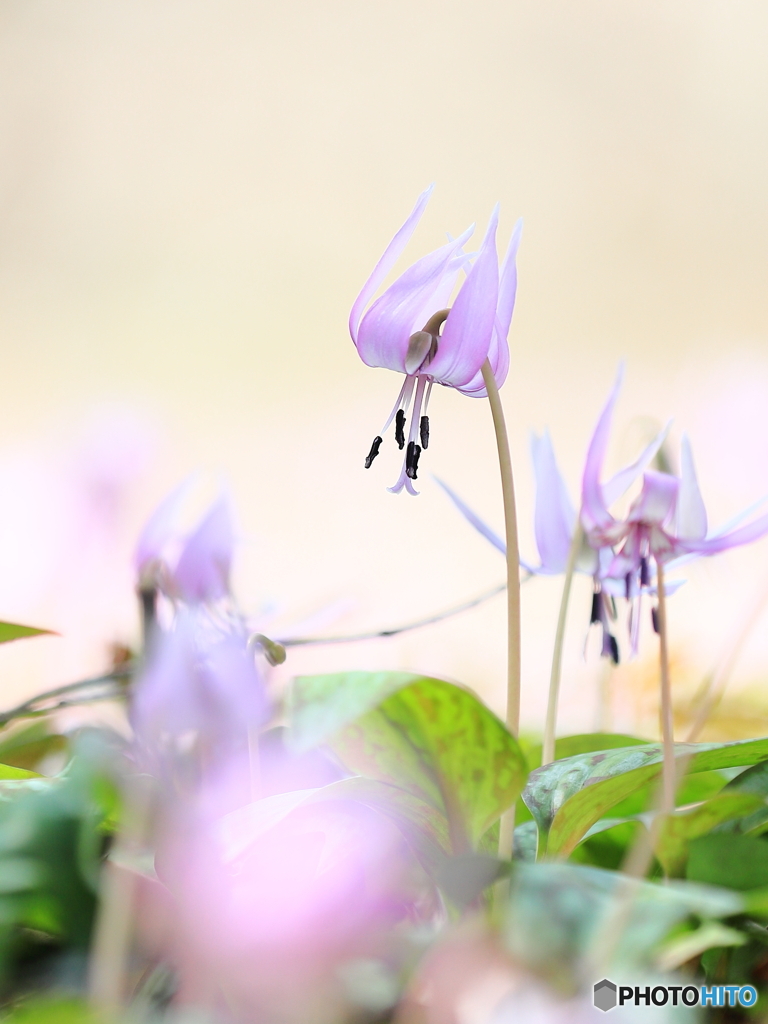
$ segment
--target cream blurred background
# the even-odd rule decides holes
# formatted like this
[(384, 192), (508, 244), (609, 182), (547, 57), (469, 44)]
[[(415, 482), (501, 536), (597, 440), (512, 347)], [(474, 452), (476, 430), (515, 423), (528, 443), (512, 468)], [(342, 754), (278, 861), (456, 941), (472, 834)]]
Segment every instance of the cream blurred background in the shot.
[[(4, 0), (0, 8), (0, 313), (3, 347), (0, 417), (0, 617), (52, 627), (63, 635), (0, 649), (3, 707), (40, 689), (105, 667), (110, 642), (136, 642), (130, 556), (137, 530), (164, 493), (195, 468), (210, 482), (227, 481), (239, 518), (237, 588), (243, 608), (274, 636), (289, 629), (340, 632), (392, 626), (468, 598), (503, 580), (503, 559), (464, 523), (429, 477), (440, 474), (499, 530), (503, 522), (490, 416), (486, 403), (439, 388), (431, 401), (432, 443), (422, 462), (422, 496), (389, 495), (400, 464), (393, 442), (369, 473), (361, 463), (399, 389), (396, 375), (362, 366), (347, 335), (348, 309), (378, 256), (428, 182), (438, 187), (402, 266), (476, 220), (481, 231), (495, 200), (501, 200), (503, 246), (517, 216), (525, 217), (510, 377), (503, 393), (516, 465), (523, 552), (534, 555), (528, 431), (548, 425), (575, 495), (588, 437), (621, 358), (628, 371), (614, 433), (613, 462), (632, 456), (656, 424), (674, 415), (673, 438), (689, 432), (714, 526), (768, 490), (768, 7), (759, 0), (581, 0), (363, 3), (350, 0)], [(466, 682), (501, 709), (504, 684), (503, 599), (498, 598), (455, 620), (389, 640), (293, 652), (290, 672), (384, 667), (420, 670)], [(691, 567), (670, 609), (679, 693), (712, 667), (768, 582), (768, 541)], [(524, 585), (524, 722), (540, 728), (560, 584), (538, 579)], [(567, 640), (562, 731), (593, 727), (602, 670), (592, 644), (583, 659), (589, 588), (577, 587)], [(641, 659), (615, 676), (613, 725), (654, 730), (653, 636), (646, 627)], [(756, 732), (768, 716), (768, 612), (738, 658), (732, 692), (748, 694)]]

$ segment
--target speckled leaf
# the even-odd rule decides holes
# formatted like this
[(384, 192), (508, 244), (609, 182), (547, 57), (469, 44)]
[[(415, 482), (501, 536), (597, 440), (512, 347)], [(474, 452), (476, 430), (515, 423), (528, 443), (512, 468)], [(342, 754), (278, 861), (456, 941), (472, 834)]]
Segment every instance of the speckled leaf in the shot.
[(387, 697), (381, 704), (338, 733), (330, 744), (350, 770), (402, 787), (447, 815), (453, 853), (464, 853), (476, 847), (485, 830), (517, 799), (525, 780), (525, 763), (519, 746), (505, 727), (471, 692), (437, 679), (423, 678)]
[(321, 744), (345, 726), (376, 706), (389, 695), (423, 677), (414, 674), (401, 672), (371, 672), (357, 671), (322, 675), (297, 677), (294, 681), (289, 696), (289, 710), (290, 732), (287, 742), (294, 751), (303, 752)]
[[(523, 796), (540, 830), (539, 855), (568, 856), (590, 827), (627, 796), (658, 776), (661, 772), (662, 750), (658, 743), (580, 755), (558, 761), (532, 772)], [(768, 758), (768, 738), (721, 744), (677, 744), (676, 758), (685, 760), (688, 773), (756, 763)]]
[(660, 825), (655, 846), (655, 853), (667, 876), (679, 876), (683, 871), (688, 854), (688, 845), (691, 840), (708, 833), (716, 826), (725, 821), (741, 818), (766, 805), (764, 799), (754, 794), (733, 792), (724, 792), (693, 808), (679, 811), (664, 818)]
[[(648, 740), (635, 737), (627, 734), (609, 733), (587, 733), (557, 738), (555, 745), (555, 759), (558, 760), (586, 753), (648, 744)], [(541, 766), (542, 744), (535, 744), (526, 749), (525, 754), (528, 766), (531, 771)]]

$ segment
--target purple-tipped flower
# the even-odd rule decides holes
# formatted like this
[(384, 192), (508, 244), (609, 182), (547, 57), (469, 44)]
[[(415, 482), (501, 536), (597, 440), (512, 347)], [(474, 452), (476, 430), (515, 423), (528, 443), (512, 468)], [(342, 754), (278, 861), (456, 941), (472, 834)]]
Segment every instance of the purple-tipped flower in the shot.
[(214, 502), (191, 534), (184, 536), (179, 531), (178, 522), (181, 510), (189, 494), (192, 481), (185, 481), (164, 500), (146, 524), (137, 545), (135, 563), (141, 589), (159, 589), (169, 597), (193, 605), (218, 601), (230, 593), (230, 575), (234, 544), (234, 534), (229, 502), (223, 495)]
[[(349, 323), (351, 337), (363, 361), (369, 366), (389, 368), (406, 375), (394, 407), (381, 432), (375, 439), (364, 464), (369, 468), (378, 453), (386, 431), (394, 421), (396, 442), (407, 451), (400, 477), (390, 490), (398, 494), (404, 487), (413, 495), (420, 454), (429, 444), (428, 402), (433, 383), (439, 383), (475, 397), (486, 397), (481, 368), (488, 358), (498, 387), (505, 381), (509, 365), (507, 338), (514, 306), (517, 278), (515, 261), (522, 228), (518, 221), (500, 271), (496, 249), (498, 207), (493, 210), (483, 243), (474, 259), (463, 252), (463, 245), (472, 234), (473, 228), (416, 262), (371, 304), (371, 300), (408, 243), (422, 215), (432, 191), (432, 185), (419, 198), (411, 214), (393, 238), (353, 305)], [(472, 264), (452, 306), (448, 305), (460, 272)], [(406, 437), (407, 414), (413, 399), (410, 426)]]
[[(531, 449), (536, 485), (534, 528), (539, 558), (539, 565), (521, 560), (521, 565), (527, 572), (537, 575), (559, 575), (565, 573), (578, 519), (576, 510), (570, 498), (567, 486), (558, 466), (549, 432), (545, 430), (541, 436), (531, 435)], [(593, 545), (586, 536), (577, 555), (574, 571), (593, 576), (594, 591), (589, 624), (599, 624), (602, 630), (602, 654), (618, 662), (618, 646), (609, 623), (615, 616), (612, 598), (623, 591), (624, 578), (613, 578), (611, 567), (614, 557), (613, 549), (609, 543)], [(600, 492), (612, 501), (622, 496), (652, 461), (664, 441), (667, 431), (666, 426), (646, 447), (635, 461), (600, 486)], [(471, 524), (502, 552), (506, 553), (505, 542), (473, 512), (445, 483), (437, 480)], [(602, 431), (606, 420), (606, 411), (613, 408), (621, 385), (622, 375), (620, 371), (598, 424), (597, 432)]]
[(649, 470), (644, 473), (642, 490), (631, 506), (625, 519), (615, 519), (608, 508), (618, 495), (599, 483), (615, 399), (614, 393), (604, 409), (589, 448), (583, 477), (581, 521), (588, 541), (593, 548), (617, 549), (607, 568), (607, 577), (623, 581), (625, 596), (634, 601), (631, 628), (633, 650), (637, 649), (639, 621), (638, 603), (643, 592), (651, 592), (655, 567), (687, 555), (710, 555), (757, 540), (768, 532), (768, 514), (740, 528), (723, 530), (708, 536), (707, 515), (698, 485), (692, 454), (687, 436), (681, 442), (681, 476)]
[(210, 765), (246, 747), (248, 730), (262, 726), (269, 717), (269, 704), (264, 684), (244, 638), (233, 634), (211, 637), (201, 628), (197, 617), (189, 610), (178, 615), (172, 631), (160, 634), (147, 667), (134, 690), (131, 718), (141, 759), (150, 771), (176, 775), (178, 766), (191, 758)]

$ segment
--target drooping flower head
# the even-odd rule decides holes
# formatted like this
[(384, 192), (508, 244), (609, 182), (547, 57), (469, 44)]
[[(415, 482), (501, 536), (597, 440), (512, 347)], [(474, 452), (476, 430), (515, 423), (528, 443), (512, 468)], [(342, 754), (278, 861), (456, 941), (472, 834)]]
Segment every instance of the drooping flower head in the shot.
[[(534, 530), (539, 557), (538, 563), (521, 560), (522, 569), (533, 575), (560, 575), (565, 573), (578, 520), (578, 515), (557, 462), (549, 431), (545, 430), (541, 436), (531, 435), (531, 451), (536, 487)], [(584, 537), (575, 562), (575, 571), (592, 576), (594, 587), (589, 624), (600, 625), (602, 632), (602, 654), (617, 663), (619, 657), (617, 641), (611, 630), (611, 619), (615, 618), (613, 598), (623, 592), (624, 580), (611, 574), (614, 552), (610, 544), (592, 544), (588, 535)], [(668, 427), (664, 427), (643, 450), (634, 462), (600, 485), (601, 492), (613, 502), (622, 496), (650, 464), (666, 438)], [(505, 555), (505, 542), (488, 526), (443, 481), (437, 480), (470, 523)], [(622, 374), (620, 370), (605, 407), (612, 409), (621, 387)], [(605, 420), (605, 408), (598, 423), (598, 431)]]
[(626, 598), (633, 602), (631, 629), (633, 651), (637, 649), (640, 599), (643, 593), (653, 592), (655, 568), (690, 555), (707, 556), (757, 540), (768, 532), (768, 515), (761, 516), (744, 526), (733, 528), (752, 512), (748, 509), (723, 529), (709, 534), (707, 515), (699, 487), (689, 440), (683, 435), (681, 447), (680, 476), (654, 470), (644, 471), (641, 492), (632, 503), (625, 518), (617, 520), (608, 508), (619, 496), (614, 489), (601, 485), (600, 479), (616, 397), (614, 393), (603, 411), (590, 444), (583, 474), (581, 520), (588, 541), (594, 549), (608, 549), (615, 552), (607, 566), (606, 577), (622, 582)]
[[(413, 495), (420, 454), (429, 445), (428, 401), (434, 382), (478, 398), (487, 396), (480, 367), (488, 359), (498, 387), (505, 381), (509, 365), (507, 338), (514, 305), (517, 281), (515, 260), (521, 232), (520, 222), (513, 233), (500, 271), (496, 249), (498, 206), (493, 212), (479, 252), (473, 258), (462, 249), (474, 228), (417, 261), (371, 304), (371, 300), (413, 235), (432, 191), (432, 185), (419, 198), (411, 214), (393, 238), (354, 303), (349, 320), (350, 335), (363, 361), (370, 366), (392, 369), (406, 376), (394, 407), (364, 462), (368, 469), (379, 452), (385, 432), (394, 421), (396, 442), (407, 451), (400, 477), (391, 490), (398, 494), (404, 487)], [(468, 271), (452, 305), (448, 306), (461, 271)], [(406, 439), (407, 415), (412, 402), (411, 420)]]
[(136, 739), (138, 758), (147, 770), (164, 777), (193, 779), (198, 774), (191, 763), (203, 763), (209, 767), (247, 747), (248, 731), (263, 726), (269, 717), (269, 701), (265, 686), (245, 637), (236, 635), (215, 635), (201, 628), (200, 617), (184, 609), (176, 618), (171, 630), (159, 634), (146, 668), (134, 689), (130, 716)]
[(181, 511), (189, 495), (192, 481), (187, 479), (160, 504), (143, 529), (136, 548), (135, 563), (140, 588), (158, 589), (174, 600), (180, 600), (190, 605), (215, 602), (230, 594), (230, 576), (234, 546), (234, 533), (229, 502), (223, 495), (216, 499), (191, 533), (185, 534), (178, 528)]

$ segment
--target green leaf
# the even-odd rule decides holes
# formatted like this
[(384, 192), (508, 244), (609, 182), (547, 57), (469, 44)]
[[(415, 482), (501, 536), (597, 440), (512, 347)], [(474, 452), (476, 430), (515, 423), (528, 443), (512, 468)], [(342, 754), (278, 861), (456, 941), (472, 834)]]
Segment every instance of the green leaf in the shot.
[[(590, 733), (561, 737), (555, 740), (555, 761), (581, 754), (604, 750), (629, 747), (635, 745), (647, 745), (649, 741), (625, 734), (611, 733)], [(526, 748), (525, 754), (530, 772), (541, 766), (542, 744), (538, 743)]]
[(768, 887), (768, 841), (743, 835), (712, 834), (691, 840), (685, 876), (691, 880), (741, 891)]
[(6, 643), (18, 639), (42, 635), (58, 635), (54, 631), (7, 622), (0, 621), (0, 643)]
[(5, 781), (12, 781), (32, 779), (40, 779), (39, 774), (29, 770), (20, 768), (10, 765), (0, 764), (0, 780)]
[[(629, 882), (622, 873), (569, 863), (537, 862), (532, 864), (517, 863), (513, 871), (503, 933), (505, 943), (517, 962), (548, 978), (555, 985), (572, 985), (582, 975), (585, 953), (603, 932), (608, 916), (615, 911), (615, 898)], [(669, 882), (663, 885), (637, 881), (632, 883), (631, 898), (627, 907), (627, 918), (614, 951), (614, 962), (628, 972), (651, 966), (659, 943), (667, 937), (672, 927), (693, 914), (705, 919), (729, 917), (744, 911), (744, 899), (740, 894), (683, 882)]]
[(0, 733), (0, 763), (31, 770), (35, 768), (48, 755), (65, 751), (68, 746), (67, 738), (62, 735), (50, 733), (46, 722), (35, 722), (21, 727), (13, 727)]
[[(658, 743), (574, 756), (540, 768), (531, 774), (523, 796), (540, 830), (539, 857), (546, 850), (547, 854), (563, 857), (570, 853), (590, 827), (621, 801), (647, 783), (657, 778), (661, 774), (662, 748)], [(688, 772), (700, 772), (755, 763), (768, 758), (768, 738), (733, 743), (679, 744), (675, 747), (676, 759), (682, 760)]]
[(453, 853), (466, 853), (477, 846), (484, 832), (517, 798), (525, 781), (526, 767), (520, 748), (505, 726), (469, 691), (440, 680), (422, 677), (388, 696), (377, 706), (337, 733), (329, 742), (343, 762), (354, 772), (406, 789), (447, 816)]
[(294, 681), (289, 695), (290, 747), (297, 752), (304, 752), (325, 742), (345, 726), (376, 706), (392, 693), (424, 677), (402, 672), (359, 672), (297, 677)]
[(730, 821), (717, 827), (717, 832), (734, 832), (744, 834), (758, 835), (768, 830), (768, 804), (766, 800), (768, 796), (768, 761), (753, 766), (732, 779), (724, 788), (724, 792), (750, 793), (763, 798), (762, 805), (759, 809), (741, 819)]
[(655, 853), (666, 874), (671, 877), (680, 875), (684, 869), (690, 841), (706, 834), (722, 822), (749, 814), (765, 804), (765, 800), (756, 794), (724, 792), (696, 807), (679, 811), (664, 817), (660, 825), (655, 848)]
[(657, 966), (664, 971), (676, 970), (691, 959), (700, 955), (708, 949), (730, 946), (742, 946), (748, 941), (745, 935), (716, 921), (707, 921), (700, 928), (677, 935), (666, 943), (659, 949), (656, 959)]

